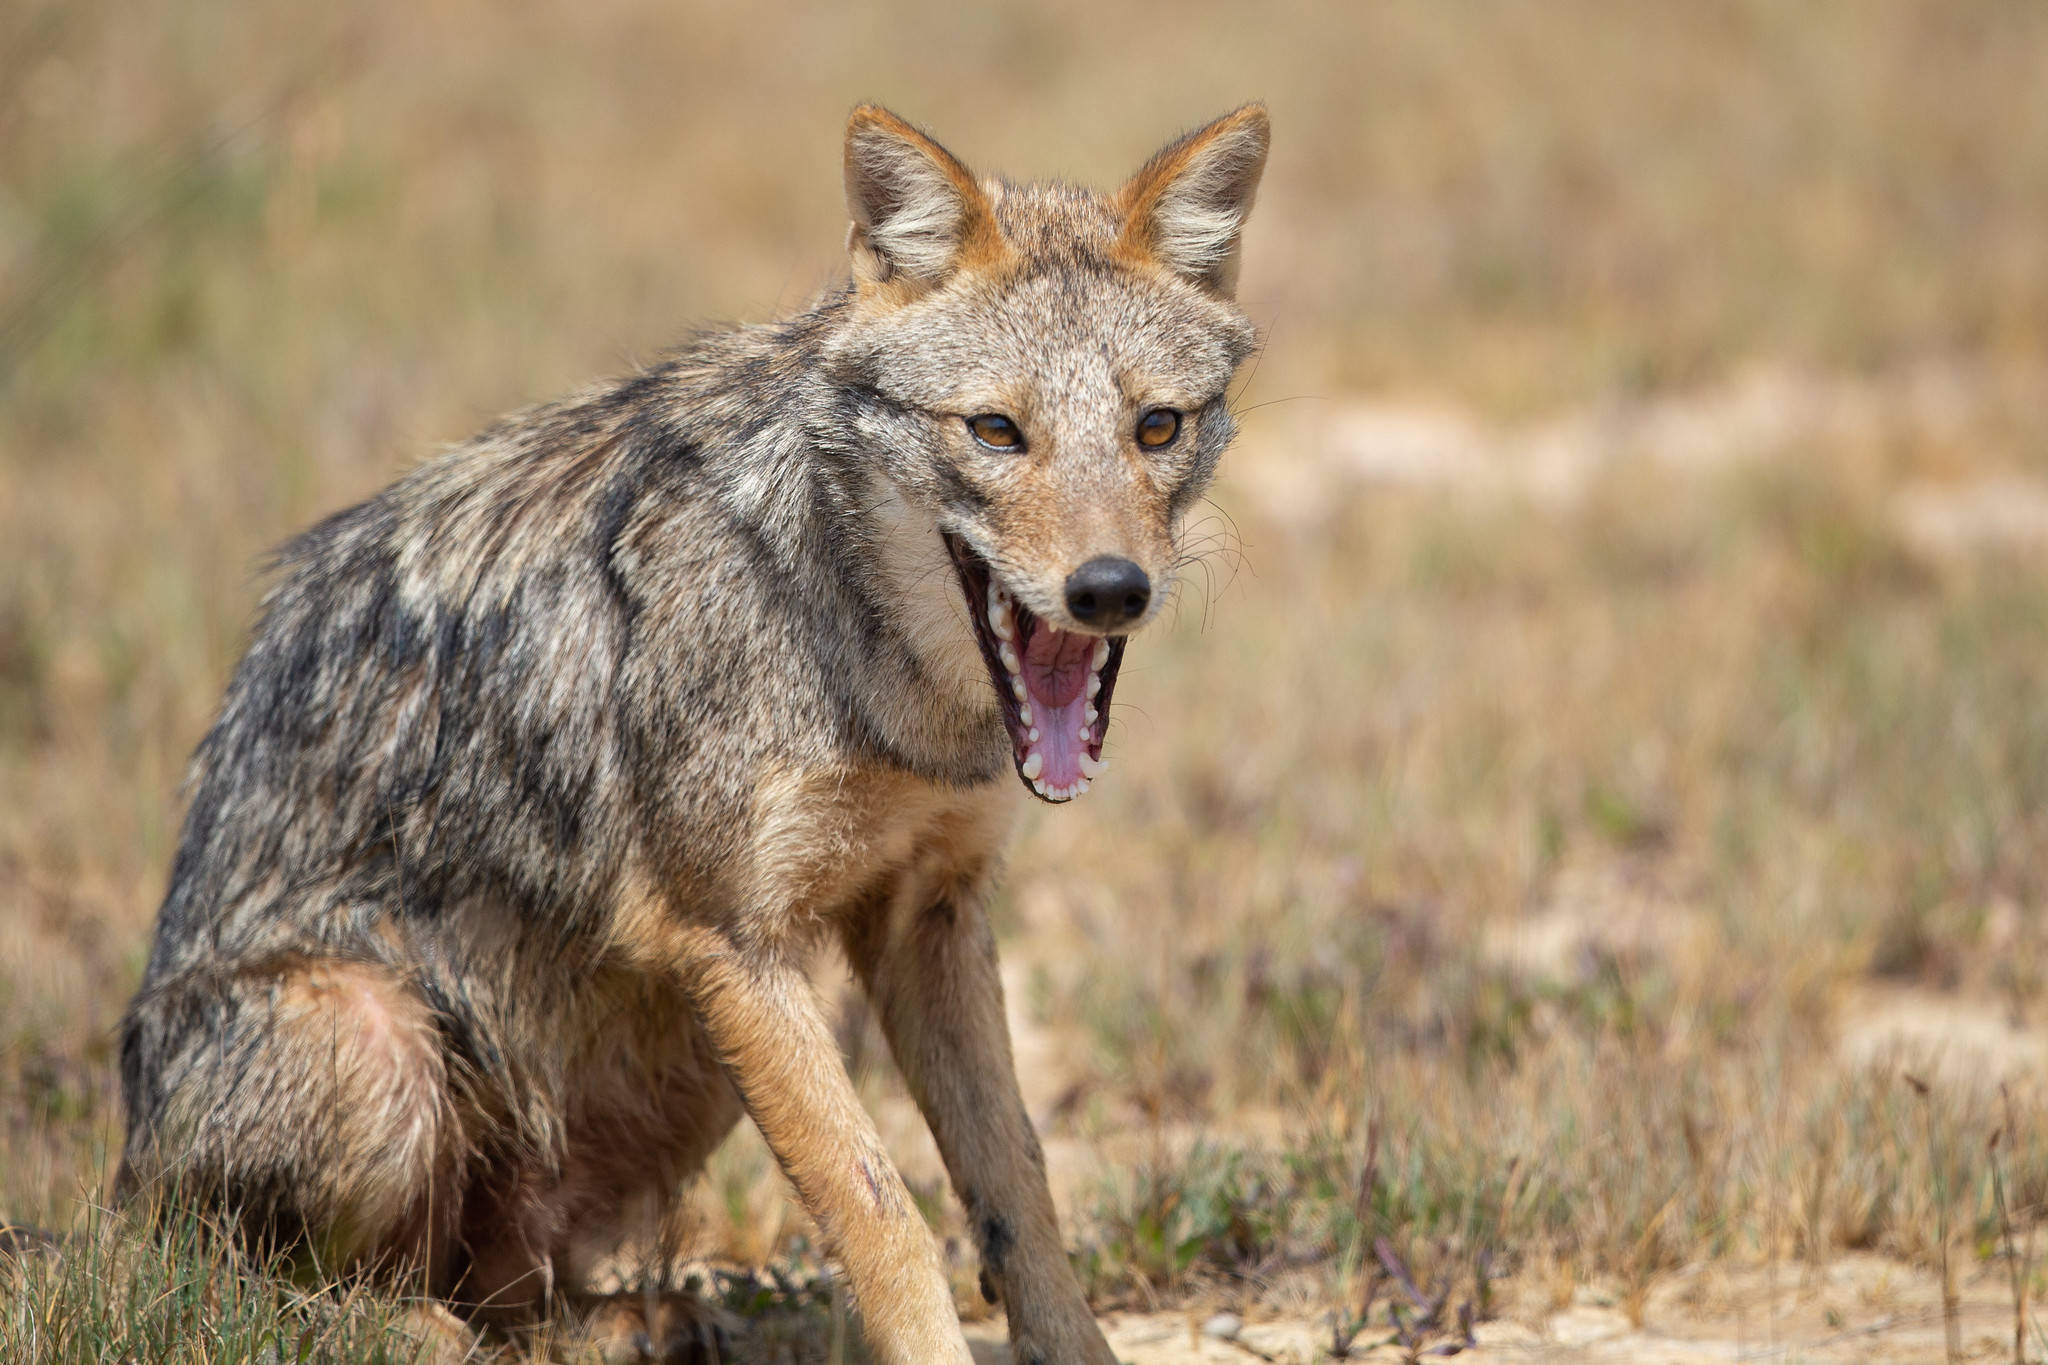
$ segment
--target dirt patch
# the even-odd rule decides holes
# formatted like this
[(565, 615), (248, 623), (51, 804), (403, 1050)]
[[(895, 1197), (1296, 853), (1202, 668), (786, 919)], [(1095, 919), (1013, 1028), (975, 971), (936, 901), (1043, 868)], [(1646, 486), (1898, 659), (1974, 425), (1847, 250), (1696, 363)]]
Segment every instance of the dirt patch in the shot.
[(2016, 1016), (2008, 1004), (1997, 999), (1909, 987), (1866, 986), (1858, 989), (1844, 1002), (1839, 1015), (1839, 1055), (1847, 1065), (1895, 1064), (2000, 1081), (2048, 1070), (2048, 1029)]
[[(1937, 1279), (1880, 1256), (1838, 1258), (1823, 1268), (1702, 1266), (1674, 1274), (1652, 1289), (1638, 1325), (1623, 1311), (1617, 1295), (1583, 1287), (1564, 1308), (1523, 1307), (1474, 1328), (1475, 1343), (1458, 1358), (1475, 1362), (1574, 1361), (1667, 1365), (1743, 1361), (1865, 1362), (1871, 1365), (1915, 1365), (1946, 1360), (1946, 1334)], [(1281, 1319), (1247, 1323), (1233, 1340), (1205, 1334), (1206, 1311), (1106, 1315), (1102, 1324), (1119, 1359), (1131, 1365), (1306, 1365), (1329, 1359), (1329, 1327), (1319, 1320)], [(2014, 1318), (2003, 1270), (1993, 1265), (1961, 1284), (1956, 1328), (1964, 1360), (2010, 1359)], [(1004, 1323), (996, 1318), (968, 1328), (977, 1365), (1009, 1365)], [(1361, 1335), (1371, 1348), (1350, 1358), (1377, 1362), (1403, 1358), (1381, 1330)]]

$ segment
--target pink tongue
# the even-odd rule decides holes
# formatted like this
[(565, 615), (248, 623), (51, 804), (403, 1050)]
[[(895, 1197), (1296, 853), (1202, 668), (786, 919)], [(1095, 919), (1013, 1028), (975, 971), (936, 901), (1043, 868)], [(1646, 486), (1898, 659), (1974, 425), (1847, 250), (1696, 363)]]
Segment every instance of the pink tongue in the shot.
[(1035, 724), (1042, 737), (1029, 746), (1041, 756), (1040, 780), (1049, 788), (1069, 788), (1082, 778), (1080, 759), (1090, 746), (1081, 736), (1086, 700), (1084, 695), (1097, 637), (1061, 631), (1042, 625), (1032, 633), (1023, 655), (1021, 672), (1033, 703)]
[(1084, 688), (1097, 637), (1066, 632), (1042, 626), (1032, 633), (1024, 655), (1022, 673), (1035, 702), (1054, 707), (1064, 707), (1077, 699)]

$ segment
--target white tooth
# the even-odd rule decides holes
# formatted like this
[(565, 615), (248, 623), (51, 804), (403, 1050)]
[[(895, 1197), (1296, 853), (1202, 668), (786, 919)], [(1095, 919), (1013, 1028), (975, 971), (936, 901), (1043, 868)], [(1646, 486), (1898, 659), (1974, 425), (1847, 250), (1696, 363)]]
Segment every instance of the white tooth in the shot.
[(992, 582), (988, 586), (987, 597), (988, 612), (992, 617), (997, 614), (1003, 605), (1003, 591), (996, 583)]
[(1101, 692), (1101, 680), (1099, 674), (1091, 673), (1088, 679), (1086, 694), (1091, 701)]
[(1092, 667), (1098, 671), (1109, 659), (1110, 648), (1107, 639), (1099, 639), (1093, 655)]
[(1085, 778), (1092, 780), (1101, 776), (1108, 766), (1107, 760), (1094, 758), (1084, 751), (1080, 756), (1079, 765)]
[(1020, 707), (1020, 722), (1027, 727), (1033, 727), (1035, 723), (1035, 715), (1032, 707), (1027, 700)]
[(1029, 741), (1036, 742), (1041, 738), (1041, 731), (1034, 725), (1028, 731), (1027, 737)]
[(1022, 774), (1028, 780), (1036, 780), (1043, 771), (1043, 755), (1035, 750), (1028, 754), (1021, 767)]
[(1092, 731), (1090, 726), (1083, 724), (1077, 728), (1076, 735), (1077, 739), (1084, 744), (1092, 742)]
[(1020, 704), (1028, 702), (1028, 692), (1022, 679), (1014, 676), (1011, 680), (1011, 688), (1013, 696)]
[(1085, 777), (1079, 779), (1073, 784), (1072, 793), (1075, 797), (1084, 794), (1090, 790), (1090, 781)]
[(1048, 791), (1043, 781), (1033, 781), (1033, 788), (1042, 796), (1049, 795)]
[(1006, 669), (1013, 674), (1022, 672), (1017, 653), (1010, 643), (1004, 642), (999, 649), (999, 656)]
[(1015, 637), (1014, 625), (1010, 613), (1006, 609), (990, 613), (990, 624), (992, 632), (1000, 641), (1012, 641)]
[(1084, 707), (1083, 719), (1086, 724), (1092, 726), (1099, 717), (1099, 712), (1093, 704), (1089, 704)]

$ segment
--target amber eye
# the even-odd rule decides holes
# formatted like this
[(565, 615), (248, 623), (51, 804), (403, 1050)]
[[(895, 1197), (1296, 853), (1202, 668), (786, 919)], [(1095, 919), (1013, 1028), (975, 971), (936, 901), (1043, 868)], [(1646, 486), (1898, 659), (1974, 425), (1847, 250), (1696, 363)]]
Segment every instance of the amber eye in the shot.
[(1175, 410), (1161, 408), (1148, 411), (1140, 419), (1137, 426), (1137, 438), (1141, 444), (1151, 447), (1162, 446), (1174, 440), (1180, 428), (1181, 416)]
[(977, 441), (984, 445), (997, 450), (1013, 451), (1022, 449), (1024, 444), (1022, 433), (1015, 423), (1007, 417), (997, 414), (980, 414), (967, 419), (970, 430)]

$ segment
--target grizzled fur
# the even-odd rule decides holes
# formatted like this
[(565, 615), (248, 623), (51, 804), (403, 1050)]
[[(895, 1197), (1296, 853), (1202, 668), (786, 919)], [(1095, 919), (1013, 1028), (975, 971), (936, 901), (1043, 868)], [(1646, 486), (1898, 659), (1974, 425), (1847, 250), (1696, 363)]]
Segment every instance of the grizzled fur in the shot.
[[(1111, 1361), (1064, 1262), (1036, 1143), (1016, 1089), (983, 900), (1022, 792), (943, 531), (970, 545), (1027, 610), (1075, 631), (1059, 586), (1091, 554), (1126, 555), (1168, 596), (1182, 518), (1232, 434), (1223, 393), (1254, 337), (1232, 300), (1238, 234), (1266, 151), (1265, 114), (1253, 105), (1169, 147), (1117, 195), (976, 181), (948, 153), (883, 110), (857, 110), (847, 138), (853, 280), (794, 320), (701, 337), (655, 368), (509, 419), (286, 545), (255, 636), (196, 759), (190, 806), (145, 979), (121, 1029), (126, 1184), (226, 1207), (256, 1235), (305, 1244), (328, 1263), (415, 1268), (467, 1317), (527, 1317), (575, 1290), (581, 1262), (644, 1198), (675, 1193), (741, 1114), (751, 1112), (848, 1272), (879, 1359), (966, 1360), (934, 1249), (841, 1069), (802, 965), (812, 943), (835, 935), (873, 999), (979, 1234), (989, 1286), (1005, 1298), (1022, 1360)], [(1032, 436), (1029, 457), (977, 445), (962, 417), (1007, 412)], [(1134, 415), (1156, 405), (1183, 412), (1183, 437), (1156, 453), (1132, 444)]]

